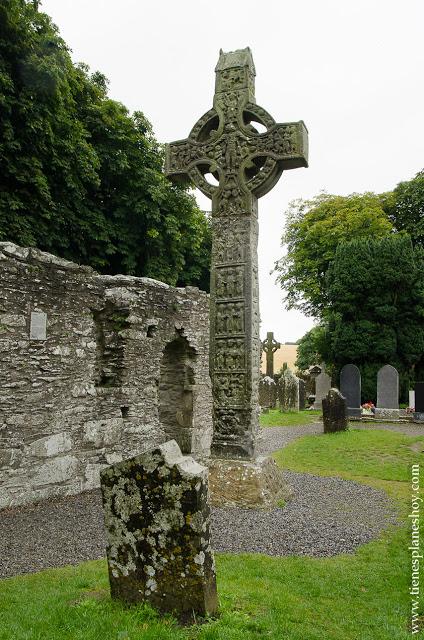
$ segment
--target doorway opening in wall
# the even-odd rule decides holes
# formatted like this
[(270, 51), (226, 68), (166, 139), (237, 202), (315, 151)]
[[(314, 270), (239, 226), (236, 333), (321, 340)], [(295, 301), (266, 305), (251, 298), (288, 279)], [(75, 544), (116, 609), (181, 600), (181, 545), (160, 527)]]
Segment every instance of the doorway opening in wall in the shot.
[(166, 345), (161, 359), (159, 389), (159, 420), (168, 438), (175, 439), (183, 454), (192, 453), (193, 412), (194, 368), (196, 352), (189, 344), (185, 337), (179, 336)]

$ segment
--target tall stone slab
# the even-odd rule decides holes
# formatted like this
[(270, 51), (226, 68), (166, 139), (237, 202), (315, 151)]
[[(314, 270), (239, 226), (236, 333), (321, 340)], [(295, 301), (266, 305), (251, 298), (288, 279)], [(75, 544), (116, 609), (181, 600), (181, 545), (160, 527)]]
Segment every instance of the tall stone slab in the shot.
[[(307, 131), (303, 122), (279, 124), (261, 107), (256, 104), (254, 87), (255, 69), (250, 48), (226, 53), (221, 51), (216, 69), (216, 81), (213, 108), (203, 115), (193, 128), (187, 139), (174, 142), (166, 147), (165, 173), (174, 180), (190, 181), (212, 200), (212, 253), (210, 299), (210, 371), (213, 393), (213, 428), (212, 455), (218, 458), (251, 459), (254, 455), (255, 441), (258, 430), (258, 393), (260, 354), (257, 246), (258, 236), (258, 198), (266, 194), (276, 183), (284, 170), (307, 166)], [(222, 354), (227, 353), (230, 340), (236, 357), (229, 366)], [(260, 134), (255, 127), (256, 122), (267, 130)], [(211, 184), (210, 173), (219, 184)]]
[(262, 409), (266, 409), (275, 408), (276, 404), (277, 394), (277, 386), (273, 378), (265, 376), (260, 379), (259, 384), (259, 404)]
[(299, 411), (299, 380), (289, 368), (285, 369), (278, 382), (278, 395), (280, 410), (283, 411)]
[(281, 344), (275, 340), (273, 332), (267, 332), (267, 337), (262, 343), (262, 349), (266, 355), (266, 376), (273, 378), (274, 373), (274, 354), (281, 346)]
[(341, 369), (340, 376), (340, 389), (341, 393), (346, 399), (348, 416), (351, 417), (360, 418), (362, 413), (361, 404), (361, 376), (359, 368), (353, 364), (347, 364)]
[(348, 424), (347, 403), (345, 398), (339, 391), (338, 389), (333, 388), (328, 391), (327, 396), (322, 399), (323, 423), (324, 427), (324, 433), (332, 433), (347, 430), (348, 428)]
[(299, 378), (299, 410), (302, 411), (306, 409), (306, 385), (305, 381), (301, 378)]
[(321, 368), (321, 373), (318, 374), (315, 379), (315, 398), (313, 406), (314, 409), (318, 410), (322, 410), (322, 399), (327, 395), (330, 390), (331, 386), (331, 378), (326, 372), (323, 364)]
[(415, 382), (415, 387), (414, 391), (415, 391), (414, 397), (415, 403), (414, 420), (418, 422), (424, 422), (424, 382)]
[(377, 378), (377, 405), (375, 413), (375, 417), (381, 419), (395, 420), (399, 418), (399, 377), (398, 372), (392, 365), (385, 365), (378, 371)]
[(217, 597), (214, 559), (209, 536), (208, 470), (189, 457), (183, 456), (176, 442), (172, 440), (152, 450), (104, 469), (101, 474), (101, 484), (107, 540), (107, 552), (111, 597), (129, 603), (147, 602), (163, 612), (172, 612), (181, 620), (188, 621), (195, 615), (203, 616), (213, 614), (217, 611)]

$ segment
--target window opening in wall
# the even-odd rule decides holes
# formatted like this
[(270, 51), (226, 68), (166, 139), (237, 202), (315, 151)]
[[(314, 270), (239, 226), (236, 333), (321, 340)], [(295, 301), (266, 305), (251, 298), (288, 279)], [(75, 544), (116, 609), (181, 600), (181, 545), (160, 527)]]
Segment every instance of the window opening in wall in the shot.
[(128, 320), (129, 310), (109, 306), (99, 311), (93, 311), (93, 316), (95, 327), (97, 351), (96, 358), (96, 386), (101, 387), (116, 387), (122, 384), (124, 365), (125, 339), (123, 332), (129, 325)]
[(193, 366), (196, 358), (196, 352), (189, 344), (186, 338), (179, 336), (167, 344), (163, 352), (160, 368), (159, 395), (159, 416), (160, 422), (168, 438), (176, 440), (183, 453), (191, 453), (192, 449), (193, 408), (194, 370)]

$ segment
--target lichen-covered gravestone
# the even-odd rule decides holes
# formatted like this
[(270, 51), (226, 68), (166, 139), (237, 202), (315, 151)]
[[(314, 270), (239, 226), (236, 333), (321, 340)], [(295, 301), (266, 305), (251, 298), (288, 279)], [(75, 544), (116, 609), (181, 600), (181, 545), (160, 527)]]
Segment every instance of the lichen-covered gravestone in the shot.
[(324, 429), (324, 433), (329, 433), (347, 430), (348, 426), (347, 405), (346, 400), (339, 391), (338, 389), (332, 388), (328, 392), (327, 396), (322, 399), (322, 405)]
[(101, 484), (107, 540), (107, 551), (111, 596), (130, 604), (145, 601), (163, 612), (173, 612), (181, 620), (188, 621), (195, 615), (206, 616), (217, 612), (217, 594), (213, 552), (211, 548), (209, 532), (208, 471), (190, 457), (183, 456), (176, 442), (172, 440), (150, 451), (107, 468), (101, 474)]
[(278, 395), (280, 410), (283, 411), (299, 411), (299, 379), (295, 376), (291, 370), (287, 368), (283, 372), (279, 380), (278, 387)]
[(259, 403), (262, 409), (275, 408), (276, 404), (276, 400), (277, 394), (275, 381), (269, 376), (264, 376), (259, 382)]

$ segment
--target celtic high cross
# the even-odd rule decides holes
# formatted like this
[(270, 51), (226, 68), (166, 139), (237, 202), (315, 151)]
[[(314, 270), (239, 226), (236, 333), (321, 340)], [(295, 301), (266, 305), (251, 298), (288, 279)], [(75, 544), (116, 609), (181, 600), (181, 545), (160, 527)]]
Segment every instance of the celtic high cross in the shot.
[(267, 332), (267, 336), (266, 340), (262, 341), (262, 348), (266, 355), (266, 375), (273, 378), (274, 372), (274, 354), (281, 346), (281, 344), (275, 340), (273, 332)]
[[(255, 70), (251, 52), (247, 49), (226, 53), (221, 51), (216, 70), (216, 83), (213, 108), (200, 118), (187, 138), (167, 145), (165, 172), (175, 180), (190, 181), (212, 200), (212, 251), (210, 317), (210, 370), (213, 394), (213, 425), (212, 456), (228, 458), (251, 458), (254, 454), (255, 439), (258, 428), (258, 394), (260, 350), (257, 251), (258, 230), (257, 199), (265, 194), (276, 184), (283, 170), (307, 166), (307, 131), (303, 122), (279, 124), (262, 108), (256, 105), (254, 91)], [(255, 124), (266, 130), (260, 134)], [(207, 177), (214, 176), (216, 184)]]

